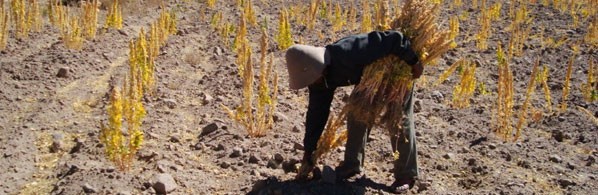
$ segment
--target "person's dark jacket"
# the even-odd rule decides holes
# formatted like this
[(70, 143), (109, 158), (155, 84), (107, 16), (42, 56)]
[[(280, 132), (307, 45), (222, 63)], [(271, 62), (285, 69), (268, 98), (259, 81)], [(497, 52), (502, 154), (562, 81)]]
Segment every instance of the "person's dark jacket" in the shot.
[(378, 59), (386, 56), (390, 54), (394, 54), (412, 66), (418, 62), (418, 58), (415, 52), (411, 50), (409, 40), (400, 33), (396, 31), (376, 31), (366, 34), (360, 34), (347, 37), (341, 39), (332, 44), (326, 46), (326, 51), (330, 58), (330, 62), (324, 72), (324, 77), (323, 82), (318, 82), (309, 86), (309, 102), (306, 120), (306, 130), (304, 140), (304, 147), (306, 154), (311, 154), (316, 148), (317, 142), (321, 135), (328, 119), (330, 110), (330, 106), (333, 99), (334, 92), (337, 87), (353, 85), (360, 83), (364, 68)]

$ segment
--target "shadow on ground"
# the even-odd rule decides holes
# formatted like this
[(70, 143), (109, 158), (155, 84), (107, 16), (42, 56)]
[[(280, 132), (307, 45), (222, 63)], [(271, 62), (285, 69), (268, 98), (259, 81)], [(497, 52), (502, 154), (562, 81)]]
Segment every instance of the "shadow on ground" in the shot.
[(308, 181), (302, 181), (292, 180), (282, 181), (275, 177), (270, 177), (266, 179), (255, 182), (251, 190), (247, 195), (275, 195), (279, 194), (300, 195), (318, 194), (327, 195), (337, 195), (341, 194), (354, 195), (361, 195), (366, 194), (366, 191), (370, 192), (375, 191), (383, 191), (391, 194), (390, 187), (384, 184), (378, 183), (364, 176), (363, 176), (352, 181), (325, 182), (320, 179), (315, 179)]

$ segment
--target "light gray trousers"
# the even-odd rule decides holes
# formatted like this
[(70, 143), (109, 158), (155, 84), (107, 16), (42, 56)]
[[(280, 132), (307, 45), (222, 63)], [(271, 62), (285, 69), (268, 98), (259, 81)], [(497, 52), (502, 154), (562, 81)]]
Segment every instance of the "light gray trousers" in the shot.
[[(416, 143), (415, 130), (413, 116), (413, 101), (414, 96), (413, 91), (416, 89), (412, 89), (412, 91), (407, 95), (405, 103), (403, 107), (403, 123), (401, 128), (389, 129), (392, 151), (399, 151), (399, 158), (393, 161), (394, 169), (394, 175), (395, 179), (409, 179), (418, 176)], [(365, 144), (371, 130), (366, 123), (362, 122), (355, 118), (354, 118), (352, 114), (348, 114), (347, 124), (348, 136), (346, 144), (345, 158), (344, 165), (351, 167), (358, 167), (361, 171), (363, 166), (365, 153)]]

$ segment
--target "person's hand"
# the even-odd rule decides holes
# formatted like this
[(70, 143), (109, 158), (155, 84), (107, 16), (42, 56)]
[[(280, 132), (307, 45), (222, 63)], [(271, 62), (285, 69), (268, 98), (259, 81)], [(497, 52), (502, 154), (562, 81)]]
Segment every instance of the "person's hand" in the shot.
[(411, 66), (412, 70), (412, 75), (413, 79), (418, 79), (422, 75), (423, 71), (424, 68), (422, 63), (419, 60), (417, 63)]

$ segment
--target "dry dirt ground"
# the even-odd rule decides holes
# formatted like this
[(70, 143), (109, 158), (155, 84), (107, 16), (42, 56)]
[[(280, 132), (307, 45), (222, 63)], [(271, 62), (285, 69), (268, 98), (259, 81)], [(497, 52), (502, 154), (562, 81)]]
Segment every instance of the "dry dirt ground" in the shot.
[[(157, 17), (160, 10), (155, 0), (125, 5), (125, 25), (121, 31), (109, 30), (86, 42), (81, 52), (65, 48), (55, 28), (46, 23), (43, 31), (21, 40), (10, 38), (7, 49), (0, 53), (0, 194), (156, 194), (153, 186), (156, 175), (166, 173), (173, 177), (176, 183), (175, 194), (389, 194), (387, 186), (392, 183), (390, 145), (384, 129), (374, 129), (367, 145), (365, 176), (344, 182), (328, 183), (318, 179), (303, 183), (294, 181), (294, 173), (285, 171), (302, 156), (301, 148), (307, 99), (305, 90), (289, 91), (282, 52), (271, 44), (276, 70), (281, 76), (275, 127), (263, 138), (248, 138), (246, 131), (227, 116), (221, 105), (234, 107), (240, 103), (241, 84), (235, 63), (236, 54), (222, 44), (222, 40), (208, 22), (215, 11), (222, 11), (225, 20), (236, 24), (239, 10), (234, 1), (219, 1), (216, 8), (206, 8), (203, 2), (170, 0), (167, 5), (178, 12), (178, 33), (169, 38), (157, 61), (156, 75), (157, 85), (156, 94), (143, 100), (148, 113), (143, 123), (145, 140), (130, 171), (120, 172), (105, 157), (104, 148), (99, 139), (100, 123), (107, 119), (105, 114), (109, 84), (123, 78), (127, 69), (128, 41), (136, 37), (140, 28), (147, 28)], [(445, 27), (449, 16), (468, 12), (469, 19), (461, 21), (459, 45), (440, 60), (438, 66), (428, 67), (417, 91), (416, 118), (420, 175), (418, 183), (409, 193), (439, 194), (593, 194), (598, 186), (598, 150), (598, 127), (588, 115), (579, 111), (576, 106), (586, 108), (596, 117), (598, 113), (598, 104), (584, 102), (579, 87), (586, 79), (589, 58), (597, 59), (596, 48), (583, 43), (574, 63), (569, 108), (564, 113), (550, 114), (545, 111), (541, 119), (526, 126), (520, 139), (515, 142), (505, 142), (493, 133), (493, 114), (498, 80), (496, 54), (497, 42), (508, 42), (508, 0), (502, 5), (501, 20), (492, 23), (493, 32), (488, 50), (479, 51), (472, 39), (479, 28), (476, 19), (480, 12), (467, 3), (461, 8), (451, 10), (444, 4), (441, 21)], [(545, 36), (559, 39), (566, 36), (572, 42), (582, 40), (587, 31), (588, 21), (584, 19), (576, 29), (570, 26), (571, 17), (552, 8), (534, 4), (529, 7), (533, 18), (531, 36), (526, 43), (524, 56), (514, 58), (511, 64), (514, 74), (515, 112), (519, 112), (533, 63), (537, 55), (550, 69), (549, 85), (554, 104), (560, 102), (567, 60), (573, 54), (569, 44), (541, 52), (538, 33), (545, 28)], [(443, 70), (462, 56), (481, 62), (476, 75), (479, 82), (483, 82), (491, 93), (486, 95), (476, 92), (470, 108), (456, 110), (450, 106), (453, 88), (458, 81), (456, 75), (435, 88), (431, 84)], [(276, 35), (279, 10), (284, 6), (307, 5), (307, 0), (297, 1), (253, 1), (258, 22), (267, 18), (271, 38)], [(300, 35), (304, 43), (322, 46), (358, 30), (350, 30), (329, 34), (329, 22), (320, 22), (316, 28), (325, 34), (307, 32), (303, 26), (292, 25), (296, 41)], [(343, 147), (327, 155), (320, 164), (334, 167), (342, 160)], [(254, 44), (254, 58), (258, 56), (259, 30), (252, 26), (249, 30), (250, 39)], [(541, 109), (545, 105), (541, 88), (537, 88), (533, 106)], [(339, 90), (334, 103), (336, 109), (343, 104), (342, 99), (351, 91), (347, 89)], [(68, 69), (67, 77), (56, 77), (60, 68)], [(350, 1), (339, 1), (346, 9)], [(100, 24), (107, 12), (102, 9)]]

